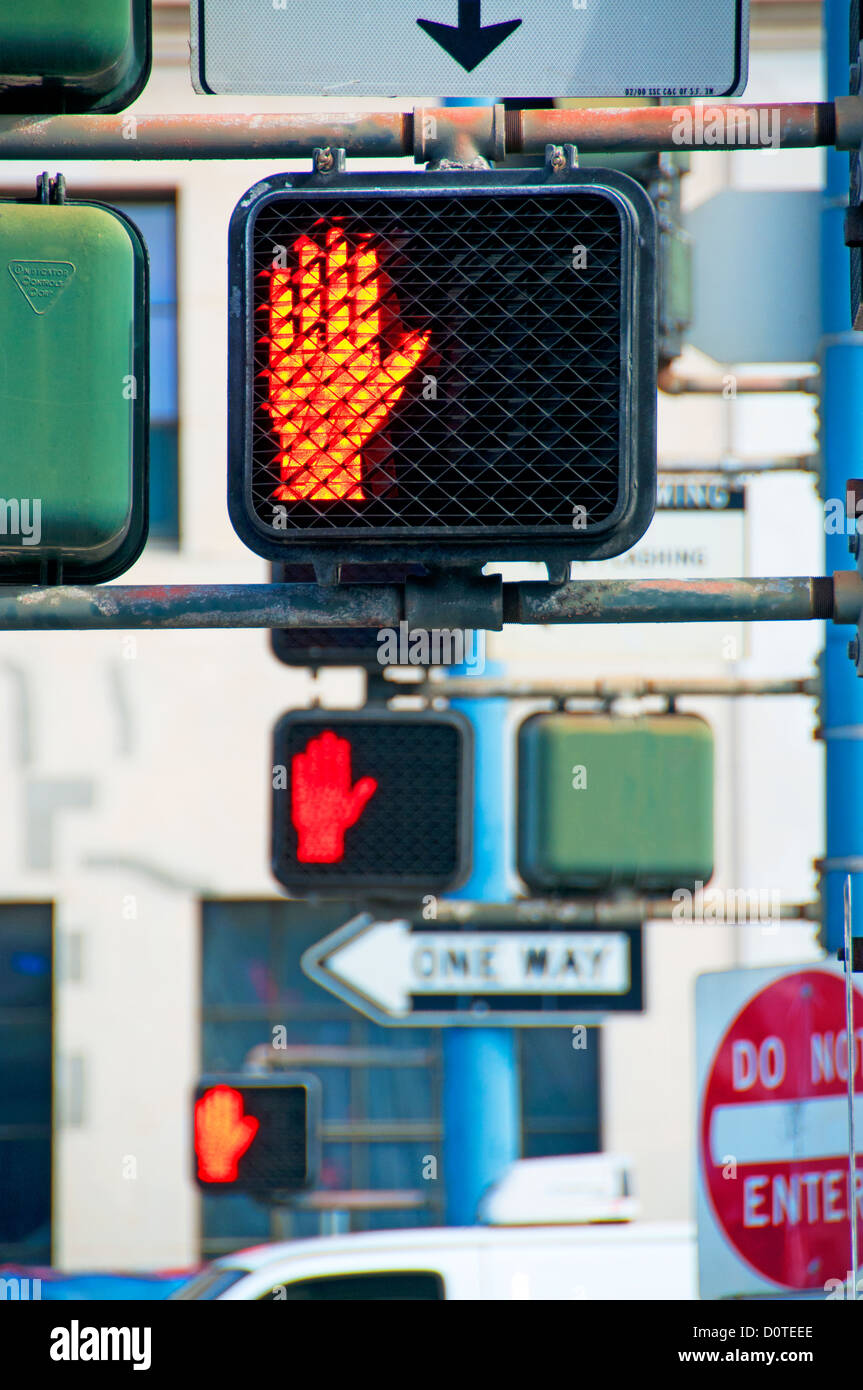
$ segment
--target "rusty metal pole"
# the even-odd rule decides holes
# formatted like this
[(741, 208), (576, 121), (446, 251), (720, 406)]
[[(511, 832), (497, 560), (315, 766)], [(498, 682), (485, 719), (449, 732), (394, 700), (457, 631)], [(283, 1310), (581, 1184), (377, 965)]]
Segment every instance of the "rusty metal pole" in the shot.
[(702, 106), (505, 111), (502, 105), (455, 108), (418, 108), (414, 111), (291, 112), (250, 114), (115, 115), (0, 118), (0, 160), (67, 160), (284, 159), (310, 157), (315, 147), (339, 147), (352, 157), (395, 158), (413, 154), (417, 164), (472, 153), (496, 161), (508, 154), (541, 154), (548, 144), (572, 143), (585, 152), (645, 152), (695, 148), (730, 150), (761, 147), (760, 116), (762, 110), (782, 149), (835, 146), (847, 150), (863, 139), (863, 99), (848, 97), (832, 102), (789, 103), (763, 107), (724, 102)]
[[(107, 584), (102, 586), (0, 587), (0, 630), (106, 630), (160, 628), (387, 628), (412, 619), (410, 600), (405, 601), (405, 590), (394, 585), (346, 585), (285, 584), (133, 586)], [(503, 584), (502, 623), (591, 624), (597, 623), (785, 621), (832, 618), (837, 623), (858, 624), (863, 608), (863, 579), (853, 570), (825, 578), (790, 577), (695, 580), (573, 581), (558, 585), (527, 581)], [(451, 627), (445, 607), (438, 613), (432, 600), (424, 600), (422, 626)], [(490, 627), (485, 606), (479, 607), (475, 621), (465, 621), (465, 626)]]

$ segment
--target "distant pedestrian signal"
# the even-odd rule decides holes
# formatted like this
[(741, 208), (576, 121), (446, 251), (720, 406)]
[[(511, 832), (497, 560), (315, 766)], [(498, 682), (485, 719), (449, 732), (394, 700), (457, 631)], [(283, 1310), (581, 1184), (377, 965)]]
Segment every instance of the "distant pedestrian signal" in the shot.
[(243, 1074), (232, 1076), (203, 1078), (196, 1089), (193, 1110), (195, 1181), (207, 1191), (241, 1191), (261, 1194), (302, 1189), (314, 1183), (318, 1165), (320, 1090), (317, 1077), (292, 1074), (268, 1075)]
[(443, 891), (463, 881), (469, 870), (472, 787), (471, 726), (458, 713), (367, 710), (355, 711), (295, 711), (285, 715), (274, 730), (272, 868), (278, 881), (295, 896), (322, 895), (342, 897), (359, 888), (390, 894)]
[(195, 1139), (199, 1179), (208, 1182), (237, 1182), (239, 1158), (248, 1150), (260, 1126), (258, 1119), (244, 1113), (243, 1094), (233, 1086), (217, 1085), (206, 1091), (195, 1103)]

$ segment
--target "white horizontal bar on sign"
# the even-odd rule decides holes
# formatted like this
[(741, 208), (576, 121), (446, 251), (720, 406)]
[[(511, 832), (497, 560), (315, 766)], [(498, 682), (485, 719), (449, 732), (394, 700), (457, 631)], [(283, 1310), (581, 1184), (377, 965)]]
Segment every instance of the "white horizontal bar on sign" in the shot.
[[(712, 1163), (720, 1165), (732, 1156), (739, 1165), (842, 1157), (848, 1153), (848, 1104), (846, 1096), (839, 1095), (795, 1101), (757, 1101), (719, 1106), (714, 1110), (711, 1120), (709, 1144)], [(855, 1097), (854, 1116), (858, 1133), (863, 1125), (863, 1095)]]

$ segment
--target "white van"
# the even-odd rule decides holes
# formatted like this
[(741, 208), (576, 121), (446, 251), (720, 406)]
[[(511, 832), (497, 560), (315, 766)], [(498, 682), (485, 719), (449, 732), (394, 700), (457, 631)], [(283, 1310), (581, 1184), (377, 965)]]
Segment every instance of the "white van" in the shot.
[(602, 1155), (576, 1159), (539, 1159), (516, 1163), (486, 1197), (479, 1212), (486, 1224), (471, 1227), (404, 1230), (308, 1239), (259, 1246), (218, 1259), (171, 1296), (179, 1300), (339, 1301), (661, 1299), (688, 1300), (697, 1298), (695, 1230), (690, 1223), (643, 1223), (629, 1220), (635, 1205), (628, 1189), (628, 1174), (621, 1161)]

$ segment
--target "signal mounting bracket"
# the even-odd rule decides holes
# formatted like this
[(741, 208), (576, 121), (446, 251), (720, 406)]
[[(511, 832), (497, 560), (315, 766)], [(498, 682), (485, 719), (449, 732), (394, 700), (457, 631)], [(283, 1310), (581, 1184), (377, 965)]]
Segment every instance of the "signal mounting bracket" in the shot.
[(570, 143), (559, 145), (548, 143), (545, 148), (545, 165), (550, 174), (563, 175), (579, 168), (579, 156), (577, 146)]
[(452, 159), (446, 157), (429, 162), (426, 166), (426, 173), (462, 171), (490, 170), (492, 166), (484, 156), (478, 154), (470, 159)]
[(314, 147), (312, 157), (312, 173), (316, 175), (339, 174), (346, 172), (346, 149), (342, 147), (328, 147)]
[(503, 580), (501, 575), (484, 575), (478, 571), (460, 569), (455, 573), (433, 572), (427, 577), (408, 577), (405, 582), (404, 609), (409, 631), (440, 629), (466, 629), (483, 628), (490, 631), (501, 631), (503, 626)]

